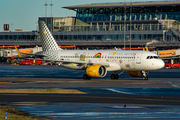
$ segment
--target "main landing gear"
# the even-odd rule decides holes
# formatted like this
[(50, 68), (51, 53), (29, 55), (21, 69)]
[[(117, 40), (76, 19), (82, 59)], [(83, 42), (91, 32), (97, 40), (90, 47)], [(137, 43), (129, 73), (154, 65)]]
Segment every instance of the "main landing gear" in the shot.
[(86, 74), (84, 74), (83, 77), (84, 80), (90, 80), (92, 78), (90, 77)]
[(147, 78), (148, 71), (142, 71), (143, 79), (144, 80), (148, 80), (148, 76)]
[(119, 77), (119, 76), (116, 71), (115, 74), (111, 74), (111, 79), (118, 79)]

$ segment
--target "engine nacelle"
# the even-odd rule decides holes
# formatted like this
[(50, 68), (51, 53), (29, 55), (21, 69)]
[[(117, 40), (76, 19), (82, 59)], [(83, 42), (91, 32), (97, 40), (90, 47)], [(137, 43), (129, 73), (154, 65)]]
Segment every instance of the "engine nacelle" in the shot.
[(128, 71), (129, 75), (133, 77), (143, 77), (143, 75), (142, 71)]
[(86, 70), (86, 74), (90, 77), (94, 77), (101, 78), (105, 76), (106, 76), (107, 72), (107, 71), (105, 67), (101, 65), (89, 65), (91, 66), (87, 66)]

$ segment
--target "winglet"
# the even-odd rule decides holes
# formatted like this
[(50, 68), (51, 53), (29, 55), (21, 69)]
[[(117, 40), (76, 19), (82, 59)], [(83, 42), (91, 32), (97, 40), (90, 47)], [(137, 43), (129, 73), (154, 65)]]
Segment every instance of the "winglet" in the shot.
[(56, 41), (51, 33), (48, 28), (44, 21), (38, 21), (39, 25), (40, 37), (40, 39), (42, 43), (42, 47), (43, 51), (55, 50), (59, 50), (60, 49)]

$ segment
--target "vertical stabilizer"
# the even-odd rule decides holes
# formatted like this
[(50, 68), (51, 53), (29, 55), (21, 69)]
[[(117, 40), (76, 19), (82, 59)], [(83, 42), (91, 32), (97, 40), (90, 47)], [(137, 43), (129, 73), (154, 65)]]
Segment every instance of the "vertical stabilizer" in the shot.
[(57, 43), (49, 30), (44, 21), (40, 21), (38, 22), (39, 24), (40, 38), (40, 39), (42, 43), (42, 47), (43, 51), (55, 50), (59, 50), (60, 49)]

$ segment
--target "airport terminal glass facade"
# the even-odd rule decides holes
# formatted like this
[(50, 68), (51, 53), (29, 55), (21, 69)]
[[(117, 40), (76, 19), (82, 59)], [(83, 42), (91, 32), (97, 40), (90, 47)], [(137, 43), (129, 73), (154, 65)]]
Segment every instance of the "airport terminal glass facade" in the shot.
[[(40, 20), (44, 20), (49, 28), (49, 29), (53, 31), (52, 33), (54, 37), (57, 41), (92, 41), (115, 40), (121, 41), (125, 40), (144, 40), (161, 39), (165, 41), (180, 41), (180, 1), (173, 1), (169, 2), (158, 2), (158, 5), (156, 2), (128, 3), (118, 3), (116, 4), (112, 3), (81, 5), (74, 6), (64, 7), (70, 10), (76, 10), (76, 17), (62, 18), (46, 18), (44, 17), (38, 19)], [(39, 32), (3, 32), (5, 33), (0, 32), (0, 40), (39, 40)]]
[[(172, 5), (166, 4), (170, 2), (165, 2), (166, 5), (161, 5), (161, 2), (157, 4), (153, 4), (157, 2), (153, 2), (152, 6), (150, 2), (145, 2), (141, 3), (119, 3), (115, 4), (111, 3), (79, 5), (80, 6), (70, 6), (69, 9), (73, 9), (77, 11), (76, 18), (77, 19), (89, 24), (89, 26), (62, 26), (61, 32), (69, 32), (73, 33), (78, 32), (85, 35), (79, 35), (79, 33), (76, 35), (72, 35), (68, 34), (62, 37), (63, 40), (70, 40), (68, 39), (77, 40), (130, 40), (128, 39), (135, 40), (150, 40), (154, 39), (159, 38), (166, 41), (179, 41), (180, 37), (180, 32), (178, 31), (176, 33), (170, 28), (175, 28), (174, 26), (172, 27), (173, 22), (177, 22), (179, 25), (180, 19), (180, 3), (177, 5), (172, 4)], [(177, 24), (176, 30), (179, 30), (180, 28)], [(96, 33), (90, 32), (92, 31), (97, 31)], [(171, 20), (174, 21), (170, 23)], [(125, 33), (123, 32), (125, 29)], [(146, 5), (149, 4), (149, 6)]]
[[(180, 22), (180, 11), (179, 6), (175, 6), (175, 5), (173, 6), (161, 6), (141, 7), (133, 7), (127, 6), (129, 7), (111, 8), (90, 8), (86, 9), (82, 8), (77, 9), (77, 19), (84, 21), (82, 22), (95, 21), (124, 21), (126, 17), (127, 22), (129, 20), (155, 20), (153, 19), (162, 20), (176, 20)], [(132, 13), (132, 15), (129, 14)]]
[[(88, 26), (63, 26), (61, 30), (64, 32), (64, 35), (57, 35), (61, 33), (55, 32), (54, 35), (55, 39), (60, 40), (94, 40), (92, 41), (101, 40), (119, 40), (123, 41), (125, 35), (125, 39), (128, 40), (130, 39), (130, 27), (132, 35), (131, 36), (132, 40), (151, 40), (157, 38), (163, 38), (163, 33), (161, 32), (167, 28), (163, 25), (157, 24), (149, 24), (144, 25), (140, 24), (132, 25), (126, 24), (125, 29), (126, 33), (124, 36), (124, 25), (119, 24), (121, 25), (117, 25), (109, 26), (110, 25), (102, 26), (94, 26), (96, 25)], [(153, 34), (149, 33), (150, 30)]]
[(0, 40), (2, 40), (9, 41), (7, 40), (12, 41), (13, 40), (20, 41), (24, 40), (24, 41), (28, 40), (33, 41), (33, 40), (37, 40), (38, 36), (38, 33), (34, 31), (23, 31), (25, 32), (19, 31), (14, 31), (16, 32), (12, 31), (8, 31), (10, 32), (7, 31), (5, 32), (0, 32)]

